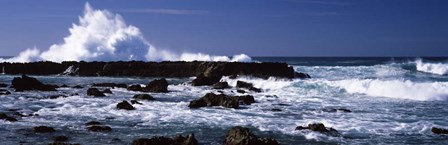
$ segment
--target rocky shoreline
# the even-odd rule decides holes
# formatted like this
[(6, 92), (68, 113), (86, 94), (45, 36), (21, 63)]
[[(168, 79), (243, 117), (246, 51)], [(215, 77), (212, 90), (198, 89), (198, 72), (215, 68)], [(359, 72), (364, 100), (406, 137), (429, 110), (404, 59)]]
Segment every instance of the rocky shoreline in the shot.
[(206, 77), (211, 77), (232, 76), (243, 75), (264, 78), (272, 77), (287, 78), (293, 78), (297, 77), (302, 78), (306, 78), (310, 75), (295, 72), (293, 68), (285, 63), (263, 62), (264, 63), (227, 62), (204, 62), (200, 61), (186, 62), (182, 61), (164, 62), (154, 62), (132, 61), (125, 62), (121, 61), (115, 62), (75, 62), (64, 62), (60, 63), (48, 62), (13, 63), (4, 62), (0, 63), (1, 73), (15, 75), (23, 74), (34, 75), (65, 75), (88, 76), (118, 76), (141, 77), (193, 77), (202, 74)]

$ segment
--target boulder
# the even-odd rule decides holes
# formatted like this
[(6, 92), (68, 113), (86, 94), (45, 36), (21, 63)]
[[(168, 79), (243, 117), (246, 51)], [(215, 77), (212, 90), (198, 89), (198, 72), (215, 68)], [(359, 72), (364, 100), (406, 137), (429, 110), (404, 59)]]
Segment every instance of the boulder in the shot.
[(252, 105), (250, 104), (255, 103), (255, 100), (253, 96), (249, 95), (244, 95), (246, 96), (238, 96), (239, 103), (245, 105)]
[(126, 84), (122, 84), (110, 83), (96, 83), (91, 86), (100, 87), (105, 87), (116, 88), (114, 87), (121, 88), (126, 88), (127, 86)]
[(300, 72), (295, 72), (294, 75), (295, 79), (296, 78), (304, 79), (311, 78), (309, 74), (304, 73)]
[(237, 81), (236, 87), (239, 88), (245, 88), (251, 91), (257, 92), (261, 92), (261, 89), (257, 88), (254, 87), (253, 84), (247, 82), (241, 81)]
[(258, 137), (255, 135), (247, 128), (239, 126), (237, 126), (230, 129), (227, 134), (224, 143), (226, 145), (279, 145), (279, 144), (275, 139), (269, 138), (262, 138)]
[(97, 89), (97, 88), (89, 88), (87, 91), (87, 95), (96, 97), (100, 97), (107, 96), (102, 92)]
[(33, 128), (34, 132), (39, 133), (48, 133), (55, 132), (55, 129), (51, 127), (43, 126), (38, 126)]
[(163, 79), (157, 79), (152, 81), (144, 88), (143, 89), (144, 92), (168, 92), (168, 83), (165, 78), (161, 78)]
[(29, 77), (25, 75), (20, 76), (22, 77), (15, 77), (12, 81), (11, 85), (17, 92), (22, 91), (32, 90), (47, 91), (56, 91), (56, 87), (53, 85), (47, 85), (42, 83), (35, 78)]
[(110, 89), (106, 89), (102, 91), (102, 93), (107, 94), (113, 94), (113, 93)]
[(184, 137), (181, 135), (177, 135), (173, 138), (166, 137), (162, 136), (155, 136), (151, 138), (143, 138), (137, 139), (132, 142), (132, 145), (198, 145), (198, 142), (194, 136), (194, 134), (190, 134), (185, 137)]
[(137, 84), (133, 84), (135, 85), (131, 85), (127, 87), (127, 90), (132, 91), (142, 91), (142, 89), (141, 85)]
[(226, 94), (221, 94), (217, 95), (212, 93), (207, 93), (206, 95), (199, 99), (191, 101), (188, 107), (193, 108), (207, 107), (214, 106), (220, 106), (228, 108), (238, 108), (239, 106), (239, 101), (238, 97), (230, 96), (224, 95)]
[(448, 133), (448, 129), (439, 128), (435, 127), (432, 127), (431, 131), (436, 134), (443, 134), (447, 135)]
[(191, 83), (192, 86), (201, 86), (212, 85), (219, 82), (222, 76), (206, 76), (202, 73), (196, 76), (196, 77)]
[(319, 123), (311, 123), (313, 124), (308, 124), (308, 126), (307, 127), (303, 126), (299, 126), (294, 130), (309, 130), (322, 133), (331, 135), (335, 136), (339, 134), (338, 133), (337, 130), (336, 130), (332, 128), (328, 128), (323, 125), (325, 124)]
[(154, 97), (148, 94), (137, 94), (133, 96), (133, 99), (140, 100), (146, 100), (151, 101), (155, 100)]
[(95, 132), (107, 132), (112, 131), (112, 128), (108, 126), (92, 125), (93, 126), (89, 126), (88, 125), (87, 130)]
[(224, 89), (229, 88), (229, 86), (227, 82), (217, 82), (219, 83), (215, 83), (213, 86), (213, 89)]
[(123, 101), (117, 104), (116, 107), (118, 109), (131, 110), (135, 110), (135, 109), (132, 105), (127, 102), (128, 101), (123, 100)]

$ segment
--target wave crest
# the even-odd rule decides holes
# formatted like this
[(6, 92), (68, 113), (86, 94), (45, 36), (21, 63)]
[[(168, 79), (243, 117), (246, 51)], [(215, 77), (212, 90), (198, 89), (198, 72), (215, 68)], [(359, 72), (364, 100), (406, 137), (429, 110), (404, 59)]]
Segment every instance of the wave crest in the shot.
[(440, 63), (425, 63), (420, 59), (419, 59), (415, 61), (416, 67), (417, 70), (423, 72), (435, 74), (440, 75), (447, 75), (448, 73), (448, 64)]

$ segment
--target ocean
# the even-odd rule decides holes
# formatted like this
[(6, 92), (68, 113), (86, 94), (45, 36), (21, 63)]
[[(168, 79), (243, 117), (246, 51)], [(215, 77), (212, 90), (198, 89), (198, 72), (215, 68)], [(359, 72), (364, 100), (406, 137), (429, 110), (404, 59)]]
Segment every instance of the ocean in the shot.
[[(104, 98), (87, 97), (85, 92), (91, 84), (108, 82), (132, 84), (146, 84), (155, 78), (115, 77), (40, 76), (32, 76), (47, 84), (66, 85), (70, 86), (81, 85), (82, 89), (67, 87), (58, 88), (58, 92), (43, 92), (37, 91), (15, 92), (8, 88), (12, 94), (0, 96), (0, 112), (18, 112), (24, 115), (37, 114), (39, 116), (20, 117), (17, 122), (0, 121), (0, 136), (1, 144), (49, 144), (54, 135), (65, 135), (69, 137), (68, 142), (92, 145), (101, 144), (130, 144), (133, 140), (141, 137), (185, 135), (193, 132), (200, 144), (222, 144), (229, 129), (234, 126), (242, 126), (250, 128), (257, 136), (274, 138), (281, 144), (289, 145), (304, 144), (448, 144), (448, 136), (438, 135), (431, 132), (432, 127), (448, 128), (448, 58), (372, 57), (253, 57), (252, 60), (260, 62), (286, 62), (297, 71), (308, 73), (312, 79), (282, 79), (274, 78), (264, 79), (241, 76), (234, 78), (225, 77), (220, 81), (227, 81), (231, 86), (235, 86), (237, 80), (253, 83), (255, 87), (263, 89), (260, 93), (250, 92), (246, 93), (254, 96), (256, 103), (249, 105), (243, 105), (240, 110), (217, 107), (194, 109), (188, 108), (189, 101), (199, 98), (210, 92), (218, 93), (209, 86), (196, 87), (187, 84), (195, 78), (167, 78), (169, 84), (169, 93), (150, 93), (157, 101), (140, 101), (142, 105), (133, 105), (138, 109), (131, 111), (116, 110), (115, 105), (122, 100), (129, 100), (136, 92), (120, 88), (111, 89), (113, 93)], [(334, 136), (305, 130), (294, 130), (298, 126), (305, 126), (311, 123), (321, 123), (338, 131), (339, 135)], [(84, 124), (89, 121), (98, 121), (111, 127), (113, 131), (101, 133), (87, 131)], [(49, 134), (36, 134), (32, 132), (32, 127), (42, 125), (54, 127), (57, 131)], [(10, 84), (12, 79), (17, 76), (5, 74), (0, 76), (0, 83)], [(231, 95), (240, 95), (233, 89), (227, 89), (222, 92)], [(69, 96), (64, 98), (48, 99), (52, 95), (64, 95)], [(327, 111), (334, 109), (347, 109), (352, 112), (334, 111)], [(271, 111), (276, 109), (281, 111)]]

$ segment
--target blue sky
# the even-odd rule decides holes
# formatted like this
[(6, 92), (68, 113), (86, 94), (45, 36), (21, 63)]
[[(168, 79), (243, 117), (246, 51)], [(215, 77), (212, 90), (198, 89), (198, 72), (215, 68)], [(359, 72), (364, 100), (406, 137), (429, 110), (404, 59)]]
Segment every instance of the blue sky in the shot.
[[(200, 52), (218, 55), (230, 55), (244, 53), (253, 56), (448, 56), (448, 0), (442, 0), (125, 0), (92, 0), (88, 2), (96, 9), (107, 9), (122, 16), (128, 24), (139, 27), (147, 40), (156, 47), (176, 51)], [(37, 1), (21, 0), (0, 0), (0, 55), (5, 56), (15, 55), (24, 50), (35, 46), (45, 51), (51, 44), (63, 42), (62, 38), (69, 34), (68, 29), (74, 23), (78, 23), (78, 16), (82, 15), (85, 1), (73, 0), (41, 0)]]

